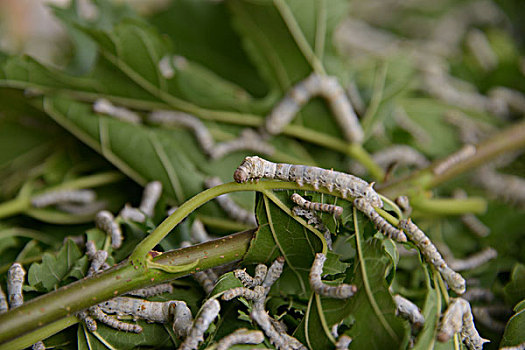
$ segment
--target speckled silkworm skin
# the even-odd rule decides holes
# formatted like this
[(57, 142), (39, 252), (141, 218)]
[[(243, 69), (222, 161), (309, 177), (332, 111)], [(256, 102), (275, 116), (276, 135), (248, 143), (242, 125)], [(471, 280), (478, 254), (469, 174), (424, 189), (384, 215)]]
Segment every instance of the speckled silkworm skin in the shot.
[(452, 154), (446, 158), (433, 168), (433, 173), (436, 175), (441, 175), (453, 166), (462, 162), (476, 154), (476, 147), (470, 144), (464, 146), (458, 151)]
[(148, 301), (136, 298), (126, 297), (116, 297), (98, 305), (104, 312), (112, 314), (123, 314), (130, 315), (151, 321), (161, 323), (165, 323), (169, 321), (170, 311), (171, 305), (171, 301), (163, 302), (156, 302)]
[(394, 296), (394, 301), (396, 305), (396, 314), (406, 319), (417, 328), (421, 328), (424, 324), (425, 320), (418, 307), (414, 303), (398, 294)]
[[(245, 209), (241, 207), (233, 200), (226, 193), (215, 198), (220, 206), (226, 213), (229, 217), (239, 222), (245, 223), (252, 226), (257, 226), (257, 222), (256, 217), (254, 213)], [(210, 177), (205, 180), (205, 187), (210, 188), (223, 184), (219, 177)]]
[(250, 288), (261, 285), (266, 277), (268, 269), (266, 265), (262, 264), (257, 265), (255, 270), (255, 274), (253, 278), (244, 270), (239, 269), (234, 271), (234, 275), (242, 282), (245, 287)]
[(280, 256), (274, 261), (270, 267), (262, 284), (262, 286), (266, 289), (266, 293), (268, 292), (271, 287), (277, 280), (281, 275), (284, 267), (285, 259), (284, 257)]
[(172, 293), (173, 291), (173, 286), (169, 283), (163, 283), (165, 284), (161, 284), (154, 286), (139, 289), (126, 293), (133, 296), (143, 297), (146, 298), (166, 293)]
[(234, 140), (218, 143), (214, 146), (213, 151), (210, 155), (212, 159), (220, 159), (229, 154), (237, 151), (244, 150), (252, 151), (261, 154), (268, 156), (272, 156), (275, 152), (275, 148), (264, 140), (260, 135), (251, 129), (244, 129), (239, 137)]
[(378, 231), (382, 233), (386, 236), (395, 240), (398, 242), (406, 242), (407, 238), (405, 234), (400, 230), (393, 226), (376, 212), (373, 206), (367, 201), (363, 198), (358, 198), (354, 200), (354, 206), (359, 210), (365, 214), (372, 222)]
[(449, 262), (449, 266), (454, 270), (458, 271), (462, 271), (474, 269), (480, 266), (497, 257), (497, 251), (490, 247), (487, 248), (464, 259), (453, 259)]
[(407, 234), (408, 238), (416, 244), (427, 261), (436, 267), (452, 290), (459, 294), (463, 294), (466, 289), (466, 282), (462, 276), (450, 268), (443, 259), (441, 255), (438, 251), (435, 246), (425, 234), (409, 219), (407, 220), (401, 220), (399, 225)]
[(258, 344), (264, 341), (264, 334), (260, 331), (250, 331), (244, 328), (241, 328), (230, 334), (221, 339), (217, 344), (216, 350), (228, 350), (232, 346), (238, 344)]
[(322, 296), (332, 298), (341, 299), (345, 299), (349, 298), (353, 296), (357, 290), (356, 286), (347, 284), (341, 284), (337, 286), (332, 286), (324, 284), (321, 279), (324, 264), (326, 260), (326, 256), (322, 253), (317, 253), (316, 255), (310, 271), (309, 278), (310, 285), (314, 292)]
[(36, 342), (38, 343), (33, 344), (32, 349), (33, 350), (45, 350), (45, 346), (43, 342), (41, 341)]
[(26, 272), (23, 268), (21, 264), (15, 263), (11, 265), (8, 271), (7, 278), (7, 291), (9, 306), (12, 309), (18, 307), (23, 304), (23, 299), (22, 288), (24, 281)]
[(210, 269), (207, 269), (209, 270), (195, 272), (193, 276), (198, 283), (203, 287), (204, 291), (208, 294), (213, 290), (216, 282), (217, 277), (214, 272)]
[(132, 123), (137, 124), (141, 123), (142, 119), (138, 114), (128, 109), (122, 107), (118, 107), (112, 104), (109, 100), (105, 99), (97, 99), (93, 105), (93, 109), (96, 113), (105, 114), (120, 120), (123, 121)]
[(169, 125), (176, 125), (185, 127), (191, 129), (194, 133), (198, 143), (202, 149), (207, 155), (211, 156), (215, 143), (206, 126), (196, 117), (186, 113), (171, 111), (154, 111), (148, 116), (148, 121), (154, 124)]
[(233, 288), (228, 290), (222, 295), (222, 299), (227, 301), (239, 297), (243, 297), (249, 300), (255, 301), (265, 297), (266, 293), (264, 287), (260, 286), (255, 286), (253, 290), (245, 287), (241, 287)]
[(353, 339), (347, 335), (341, 335), (338, 339), (335, 345), (336, 345), (336, 350), (348, 350), (349, 346)]
[(61, 190), (59, 191), (53, 191), (41, 194), (33, 197), (31, 201), (31, 205), (36, 208), (41, 208), (53, 205), (65, 203), (89, 203), (93, 202), (96, 198), (96, 193), (91, 190)]
[(332, 250), (332, 243), (331, 232), (326, 228), (322, 222), (322, 220), (318, 217), (314, 211), (302, 208), (298, 206), (292, 207), (292, 215), (297, 216), (304, 217), (309, 225), (313, 225), (316, 229), (322, 232), (328, 248), (330, 250)]
[(175, 71), (172, 65), (172, 56), (170, 55), (165, 55), (158, 63), (158, 69), (164, 79), (172, 79), (175, 75)]
[(262, 178), (275, 179), (286, 181), (295, 182), (300, 186), (307, 184), (311, 185), (316, 189), (323, 187), (329, 191), (340, 193), (343, 198), (351, 197), (355, 198), (364, 197), (375, 207), (383, 207), (383, 202), (373, 188), (373, 183), (370, 184), (358, 177), (348, 174), (311, 166), (297, 165), (270, 162), (254, 155), (253, 157), (246, 157), (234, 174), (234, 180), (239, 183), (243, 183), (252, 180), (258, 180)]
[(90, 332), (95, 332), (97, 329), (97, 324), (95, 320), (90, 316), (87, 310), (83, 310), (79, 312), (76, 315), (79, 319), (83, 321), (87, 328)]
[(220, 310), (220, 306), (219, 302), (215, 299), (209, 299), (202, 307), (199, 316), (195, 320), (189, 334), (181, 345), (180, 344), (179, 350), (195, 350), (198, 348), (198, 344), (204, 340), (203, 336), (206, 331), (210, 325), (217, 316)]
[(270, 340), (271, 343), (278, 349), (289, 349), (286, 339), (277, 331), (270, 321), (270, 317), (267, 312), (263, 309), (257, 308), (253, 308), (250, 316), (259, 326)]
[(91, 260), (91, 265), (87, 273), (87, 276), (91, 276), (93, 275), (100, 270), (106, 261), (108, 257), (108, 252), (103, 250), (98, 250), (93, 256)]
[(98, 213), (95, 218), (95, 223), (97, 227), (111, 236), (112, 248), (117, 249), (122, 245), (123, 237), (121, 229), (118, 223), (114, 219), (113, 215), (108, 211), (105, 210)]
[(280, 133), (292, 120), (303, 105), (315, 96), (320, 96), (326, 99), (341, 129), (346, 140), (355, 143), (362, 143), (364, 139), (364, 134), (360, 124), (347, 96), (335, 77), (323, 76), (313, 73), (302, 81), (296, 84), (289, 92), (274, 108), (265, 121), (265, 127), (268, 132), (273, 135)]
[(146, 218), (146, 216), (143, 212), (136, 208), (132, 207), (128, 204), (127, 203), (121, 211), (120, 210), (119, 216), (124, 220), (137, 222), (141, 223), (145, 222)]
[(144, 189), (142, 199), (140, 204), (139, 209), (147, 215), (147, 216), (151, 217), (153, 216), (155, 207), (162, 194), (162, 183), (159, 181), (154, 181), (147, 184)]
[(307, 200), (295, 192), (291, 197), (292, 201), (301, 207), (305, 209), (317, 211), (321, 211), (333, 214), (337, 217), (341, 216), (343, 212), (343, 208), (339, 206), (332, 204), (313, 202)]
[(179, 337), (184, 337), (188, 336), (190, 332), (192, 327), (193, 319), (191, 311), (187, 305), (184, 301), (170, 301), (171, 309), (170, 311), (173, 316), (173, 330), (175, 334)]
[(126, 332), (141, 333), (143, 329), (140, 325), (132, 324), (123, 322), (105, 314), (99, 306), (93, 306), (89, 308), (90, 314), (96, 319), (114, 329), (121, 330)]
[(7, 310), (8, 312), (8, 306), (6, 296), (0, 285), (0, 314), (5, 313)]

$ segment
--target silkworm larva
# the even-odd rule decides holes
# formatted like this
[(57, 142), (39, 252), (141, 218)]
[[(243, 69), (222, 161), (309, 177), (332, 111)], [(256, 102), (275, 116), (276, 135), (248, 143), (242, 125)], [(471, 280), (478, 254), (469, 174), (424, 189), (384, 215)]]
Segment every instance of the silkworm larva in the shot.
[(245, 129), (238, 138), (233, 140), (215, 144), (213, 151), (210, 155), (212, 159), (220, 159), (231, 153), (242, 150), (246, 150), (265, 155), (272, 156), (275, 152), (275, 147), (268, 143), (257, 133), (251, 129)]
[(396, 305), (396, 314), (406, 319), (417, 328), (421, 328), (425, 321), (424, 317), (417, 306), (409, 300), (405, 298), (398, 294), (394, 296), (394, 301)]
[(187, 305), (184, 301), (170, 301), (170, 311), (173, 316), (173, 330), (175, 334), (179, 337), (184, 337), (188, 336), (190, 332), (192, 327), (193, 319), (191, 312)]
[(496, 319), (492, 316), (490, 307), (478, 307), (472, 307), (472, 312), (477, 322), (481, 324), (485, 327), (494, 331), (498, 333), (503, 333), (505, 329), (505, 323), (500, 321)]
[(208, 270), (195, 272), (193, 276), (197, 282), (201, 285), (206, 293), (209, 294), (214, 288), (216, 280), (216, 276), (211, 269)]
[(292, 215), (297, 216), (304, 217), (309, 225), (313, 225), (317, 230), (321, 231), (326, 242), (329, 250), (332, 250), (332, 243), (331, 232), (326, 228), (322, 222), (322, 220), (318, 217), (314, 211), (302, 208), (298, 206), (292, 207)]
[(449, 262), (449, 266), (454, 270), (459, 271), (470, 270), (478, 267), (497, 257), (497, 252), (494, 248), (489, 247), (464, 259), (451, 259)]
[(205, 302), (201, 309), (199, 316), (195, 320), (189, 333), (189, 334), (179, 348), (181, 350), (195, 350), (198, 348), (198, 344), (204, 340), (203, 336), (209, 326), (217, 316), (220, 310), (220, 306), (219, 302), (215, 299), (210, 299)]
[(365, 104), (362, 98), (358, 88), (354, 80), (353, 80), (348, 83), (348, 84), (346, 88), (346, 93), (351, 103), (355, 110), (360, 116), (364, 115), (366, 108)]
[(8, 271), (7, 278), (7, 291), (9, 306), (12, 309), (18, 307), (23, 304), (23, 295), (22, 288), (24, 281), (25, 275), (26, 273), (21, 264), (15, 263), (11, 265)]
[(148, 116), (148, 121), (154, 124), (183, 126), (192, 130), (202, 150), (208, 155), (212, 155), (215, 142), (206, 126), (196, 117), (186, 113), (171, 111), (154, 111)]
[(142, 199), (140, 205), (138, 209), (151, 218), (154, 214), (154, 210), (157, 203), (161, 196), (162, 192), (162, 183), (159, 181), (154, 181), (147, 184), (144, 189)]
[(288, 349), (286, 340), (275, 328), (272, 324), (269, 316), (266, 310), (258, 308), (253, 308), (250, 314), (250, 316), (259, 326), (270, 340), (271, 343), (278, 349)]
[(63, 203), (57, 204), (57, 209), (61, 210), (61, 211), (76, 215), (92, 215), (99, 211), (103, 210), (106, 206), (106, 201), (95, 201), (93, 202), (84, 204), (68, 203)]
[(525, 202), (525, 180), (517, 176), (498, 173), (492, 166), (485, 166), (476, 172), (475, 181), (488, 191), (492, 195), (506, 202), (523, 205)]
[(143, 212), (136, 208), (132, 207), (128, 204), (127, 203), (121, 211), (120, 210), (119, 216), (124, 220), (137, 222), (141, 223), (145, 222), (146, 218), (146, 216)]
[(366, 215), (372, 222), (378, 231), (382, 233), (386, 236), (395, 240), (398, 242), (406, 242), (407, 240), (406, 235), (402, 231), (398, 229), (393, 226), (381, 216), (377, 213), (373, 206), (364, 198), (358, 198), (353, 201), (355, 207)]
[(482, 338), (479, 334), (475, 327), (475, 326), (471, 310), (470, 305), (467, 301), (463, 301), (467, 304), (466, 311), (463, 317), (463, 325), (461, 335), (466, 346), (471, 350), (482, 350), (484, 343), (490, 342), (490, 340)]
[(89, 308), (89, 312), (94, 318), (114, 329), (121, 330), (126, 332), (141, 333), (143, 328), (139, 325), (123, 322), (105, 314), (101, 309), (101, 308), (95, 305)]
[(191, 227), (191, 237), (193, 242), (197, 243), (201, 243), (209, 241), (214, 238), (207, 233), (207, 232), (204, 225), (200, 220), (196, 219), (195, 219)]
[(315, 202), (308, 201), (298, 194), (294, 193), (291, 197), (292, 201), (301, 207), (305, 209), (317, 211), (321, 211), (333, 214), (337, 217), (341, 216), (343, 212), (343, 208), (339, 206), (332, 204), (323, 203)]
[(400, 128), (404, 130), (411, 135), (418, 144), (425, 144), (430, 143), (432, 139), (428, 132), (411, 118), (408, 115), (403, 107), (399, 107), (394, 110), (394, 119), (397, 124)]
[(163, 283), (165, 284), (161, 284), (154, 286), (138, 289), (127, 293), (127, 294), (135, 296), (147, 298), (150, 297), (166, 293), (172, 293), (174, 289), (173, 290), (173, 286), (169, 283)]
[(413, 241), (420, 250), (422, 254), (428, 262), (435, 266), (441, 274), (451, 289), (458, 294), (463, 294), (466, 289), (466, 282), (460, 274), (452, 270), (445, 262), (435, 246), (419, 227), (413, 223), (410, 219), (406, 220), (401, 220), (399, 225), (406, 233), (409, 239)]
[(91, 262), (91, 265), (87, 273), (87, 276), (91, 276), (100, 270), (106, 261), (108, 257), (108, 252), (103, 250), (98, 250), (94, 255)]
[(469, 144), (463, 147), (458, 151), (452, 154), (446, 158), (433, 168), (433, 173), (436, 175), (441, 175), (453, 166), (462, 162), (471, 157), (475, 155), (476, 151), (476, 146)]
[(498, 64), (498, 58), (491, 46), (485, 34), (481, 30), (477, 29), (471, 29), (466, 36), (466, 43), (468, 47), (480, 65), (485, 71), (489, 71), (494, 69)]
[(409, 198), (406, 196), (397, 196), (394, 201), (396, 205), (400, 208), (402, 212), (405, 217), (409, 217), (411, 215), (412, 211), (412, 209), (410, 205)]
[(268, 132), (273, 135), (280, 133), (284, 128), (295, 116), (305, 103), (315, 96), (320, 96), (326, 99), (341, 129), (346, 140), (355, 143), (362, 143), (364, 137), (364, 133), (347, 96), (335, 77), (327, 77), (313, 73), (302, 81), (296, 84), (282, 100), (275, 106), (270, 115), (266, 117), (265, 127)]
[(76, 315), (79, 319), (83, 321), (87, 328), (90, 332), (95, 332), (97, 329), (97, 324), (95, 320), (90, 316), (87, 310), (81, 310), (83, 311), (79, 311)]
[(109, 100), (105, 99), (99, 99), (94, 102), (93, 109), (96, 113), (105, 114), (120, 120), (123, 121), (132, 123), (137, 124), (141, 123), (142, 119), (138, 114), (126, 108), (114, 106)]
[[(257, 226), (257, 222), (256, 217), (254, 213), (245, 209), (241, 207), (233, 200), (232, 200), (228, 194), (224, 194), (215, 198), (220, 206), (226, 213), (229, 217), (237, 221), (253, 226)], [(211, 188), (223, 184), (219, 177), (211, 177), (206, 179), (205, 184), (207, 188)]]
[(284, 257), (280, 256), (274, 261), (270, 267), (262, 284), (262, 285), (265, 289), (267, 293), (271, 287), (277, 280), (280, 276), (283, 270), (285, 259)]
[(335, 345), (336, 345), (336, 350), (348, 350), (348, 348), (353, 339), (347, 335), (342, 334), (338, 339)]
[(255, 286), (253, 290), (245, 287), (239, 287), (230, 289), (225, 292), (222, 296), (222, 300), (231, 300), (238, 297), (243, 297), (249, 300), (254, 300), (252, 301), (260, 300), (264, 298), (266, 294), (265, 288), (261, 286)]
[(492, 89), (488, 92), (490, 98), (494, 99), (498, 99), (502, 101), (507, 105), (513, 110), (519, 113), (525, 113), (525, 95), (519, 91), (505, 87), (500, 86)]
[(321, 277), (323, 269), (324, 264), (326, 260), (326, 256), (322, 253), (317, 253), (314, 261), (311, 268), (309, 276), (309, 281), (310, 285), (314, 292), (322, 296), (327, 297), (339, 299), (345, 299), (349, 298), (353, 296), (357, 290), (355, 285), (346, 284), (342, 284), (335, 286), (328, 285), (322, 282)]
[[(490, 229), (478, 219), (475, 215), (471, 214), (465, 214), (461, 216), (461, 220), (466, 227), (475, 234), (479, 237), (484, 237), (490, 234)], [(464, 190), (460, 189), (455, 189), (453, 193), (453, 197), (460, 199), (467, 198), (467, 194)]]
[(107, 313), (120, 315), (125, 314), (155, 322), (161, 323), (165, 323), (169, 321), (173, 305), (171, 305), (172, 301), (158, 302), (148, 301), (136, 298), (126, 297), (116, 297), (114, 298), (99, 304), (100, 309)]
[(58, 191), (53, 191), (41, 194), (36, 196), (31, 199), (31, 205), (36, 208), (41, 208), (53, 205), (65, 203), (90, 203), (94, 201), (96, 197), (96, 193), (91, 190), (60, 190)]
[(493, 293), (489, 289), (476, 287), (472, 288), (469, 287), (466, 292), (462, 297), (468, 301), (470, 302), (477, 301), (483, 301), (489, 303), (493, 301), (495, 297)]
[(93, 240), (90, 240), (86, 242), (85, 250), (86, 248), (86, 255), (88, 256), (89, 260), (93, 260), (97, 251), (96, 245), (95, 244)]
[(373, 206), (382, 208), (383, 202), (373, 188), (374, 183), (370, 184), (363, 180), (355, 176), (348, 174), (316, 167), (300, 165), (296, 165), (270, 162), (254, 155), (253, 157), (246, 157), (234, 174), (234, 180), (239, 183), (266, 178), (294, 182), (301, 186), (306, 183), (311, 185), (316, 189), (323, 187), (327, 188), (330, 192), (335, 191), (341, 194), (343, 198), (351, 197), (355, 198), (362, 197), (366, 198)]
[(232, 346), (238, 344), (258, 344), (264, 341), (264, 334), (260, 331), (250, 331), (244, 328), (241, 328), (230, 334), (222, 338), (217, 344), (216, 350), (227, 350)]
[(161, 74), (162, 77), (166, 79), (170, 79), (174, 77), (175, 75), (175, 71), (172, 64), (172, 57), (171, 55), (167, 55), (163, 57), (162, 58), (158, 64), (158, 69)]
[(8, 306), (6, 296), (0, 285), (0, 314), (5, 313), (7, 310), (8, 312)]
[(112, 248), (117, 249), (122, 245), (123, 236), (119, 225), (114, 219), (113, 215), (108, 211), (104, 210), (96, 214), (95, 221), (97, 227), (111, 236)]
[(244, 287), (251, 288), (256, 286), (261, 285), (265, 278), (266, 277), (268, 268), (263, 264), (258, 264), (255, 270), (255, 276), (251, 277), (244, 269), (242, 270), (238, 269), (234, 271), (235, 277), (239, 279), (243, 283)]

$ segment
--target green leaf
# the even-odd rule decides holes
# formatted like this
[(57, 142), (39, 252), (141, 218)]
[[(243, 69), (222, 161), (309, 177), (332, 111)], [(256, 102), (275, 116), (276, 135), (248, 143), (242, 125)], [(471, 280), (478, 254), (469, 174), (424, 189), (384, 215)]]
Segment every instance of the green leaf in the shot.
[(427, 289), (427, 293), (423, 309), (423, 314), (425, 321), (424, 325), (417, 337), (413, 349), (418, 350), (429, 350), (433, 349), (436, 339), (439, 318), (441, 313), (441, 295), (439, 289), (432, 285), (428, 271), (425, 271)]
[(65, 244), (56, 256), (49, 253), (45, 253), (42, 259), (42, 263), (35, 263), (31, 265), (28, 274), (28, 281), (30, 286), (35, 288), (40, 291), (49, 291), (53, 290), (61, 284), (75, 266), (78, 259), (82, 258), (82, 253), (73, 241), (68, 239)]
[(499, 347), (512, 346), (517, 346), (521, 344), (525, 343), (525, 298), (514, 307), (515, 313), (509, 320), (505, 328), (504, 334), (501, 342)]
[(505, 286), (504, 290), (506, 299), (509, 304), (515, 304), (519, 301), (525, 298), (525, 265), (519, 263), (514, 266), (511, 276), (511, 281)]

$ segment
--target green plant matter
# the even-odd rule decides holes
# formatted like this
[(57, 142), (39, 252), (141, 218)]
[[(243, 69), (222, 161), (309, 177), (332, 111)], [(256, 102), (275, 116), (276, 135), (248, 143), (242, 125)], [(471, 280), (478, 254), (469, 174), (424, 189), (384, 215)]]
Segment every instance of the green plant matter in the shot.
[[(114, 297), (163, 283), (171, 283), (165, 294), (145, 297), (150, 301), (184, 301), (195, 319), (214, 313), (206, 307), (220, 301), (219, 317), (207, 320), (200, 349), (216, 349), (220, 340), (240, 329), (263, 330), (265, 337), (259, 348), (281, 348), (260, 321), (261, 309), (276, 321), (270, 324), (286, 342), (311, 349), (334, 349), (343, 334), (352, 338), (350, 349), (477, 349), (458, 334), (444, 338), (442, 316), (453, 299), (463, 297), (471, 303), (476, 326), (488, 349), (525, 344), (525, 247), (524, 243), (525, 171), (522, 151), (525, 146), (525, 54), (513, 36), (514, 16), (490, 1), (454, 1), (386, 6), (382, 1), (310, 0), (241, 0), (211, 1), (172, 0), (164, 9), (141, 16), (126, 6), (95, 0), (96, 16), (87, 18), (77, 0), (67, 8), (52, 8), (69, 34), (68, 65), (59, 68), (41, 64), (36, 57), (0, 55), (0, 283), (5, 292), (10, 266), (17, 261), (28, 271), (23, 286), (24, 304), (0, 315), (0, 349), (22, 349), (43, 340), (45, 347), (91, 349), (175, 348), (185, 344), (186, 325), (173, 326), (173, 309), (163, 323), (131, 314), (121, 315), (123, 320), (143, 327), (140, 334), (122, 332), (100, 323), (93, 333), (78, 314)], [(328, 185), (316, 180), (279, 177), (243, 182), (235, 171), (246, 157), (256, 155), (277, 163), (295, 164), (358, 174), (356, 190), (340, 190), (335, 174)], [(325, 254), (322, 288), (348, 286), (355, 295), (339, 299), (317, 294), (310, 284), (310, 269), (318, 252)], [(457, 269), (466, 280), (466, 294), (461, 293), (423, 238), (405, 230), (407, 220), (416, 222), (452, 269)], [(337, 205), (340, 216), (320, 211), (304, 216), (294, 214), (294, 192), (313, 202)], [(393, 297), (399, 294), (416, 305), (425, 321), (421, 324), (403, 314)], [(343, 126), (345, 100), (351, 102), (360, 134), (353, 140)], [(282, 117), (291, 109), (299, 110), (281, 130), (269, 133), (269, 116)], [(354, 205), (354, 198), (368, 199), (372, 181), (383, 205), (365, 200), (365, 206)], [(163, 186), (160, 199), (146, 190), (141, 200), (141, 187), (155, 180)], [(68, 198), (41, 207), (35, 204), (41, 196), (58, 193)], [(113, 225), (101, 225), (96, 216), (102, 209), (114, 213)], [(223, 292), (244, 286), (244, 297), (225, 301)], [(214, 198), (227, 195), (233, 200), (225, 210)], [(76, 190), (89, 190), (94, 199), (73, 198)], [(95, 253), (105, 251), (108, 258), (95, 267)], [(210, 177), (218, 177), (224, 183), (214, 187), (206, 185)], [(269, 266), (285, 259), (282, 275)], [(231, 150), (214, 158), (213, 151), (226, 145)], [(172, 120), (158, 121), (152, 113), (161, 111)], [(239, 222), (226, 214), (242, 210)], [(489, 251), (484, 257), (468, 258), (481, 251)], [(249, 345), (233, 345), (232, 349), (253, 348)], [(214, 237), (207, 241), (201, 227)], [(113, 243), (123, 234), (123, 245)], [(197, 320), (190, 334), (198, 333)]]

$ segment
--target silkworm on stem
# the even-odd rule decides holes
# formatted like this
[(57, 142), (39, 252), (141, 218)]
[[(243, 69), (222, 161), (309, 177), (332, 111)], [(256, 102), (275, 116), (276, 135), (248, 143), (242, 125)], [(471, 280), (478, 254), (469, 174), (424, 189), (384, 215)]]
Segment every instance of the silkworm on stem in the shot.
[(97, 227), (106, 233), (110, 235), (111, 239), (112, 248), (117, 249), (122, 245), (123, 237), (121, 229), (119, 225), (115, 220), (112, 214), (108, 211), (105, 210), (98, 213), (95, 218), (95, 223)]
[(18, 307), (24, 303), (22, 289), (26, 273), (26, 272), (20, 263), (15, 263), (11, 265), (8, 271), (7, 278), (7, 291), (9, 306), (12, 309)]
[(268, 270), (265, 278), (262, 284), (262, 286), (266, 289), (266, 293), (268, 292), (271, 287), (279, 278), (282, 273), (285, 261), (284, 257), (280, 256), (274, 261)]
[(151, 217), (154, 215), (154, 210), (156, 205), (162, 194), (162, 183), (159, 181), (154, 181), (147, 184), (144, 189), (142, 199), (139, 208), (139, 210), (143, 212), (146, 216)]
[(420, 309), (414, 303), (398, 294), (394, 295), (394, 301), (396, 305), (396, 315), (408, 320), (409, 322), (417, 328), (421, 328), (424, 324), (425, 320), (423, 315), (421, 313)]
[(400, 230), (393, 226), (381, 216), (377, 213), (373, 206), (364, 198), (358, 198), (353, 201), (355, 207), (369, 218), (372, 222), (378, 231), (382, 233), (386, 236), (395, 240), (398, 242), (406, 242), (407, 238), (405, 234)]
[(324, 264), (326, 260), (326, 256), (322, 253), (317, 253), (314, 261), (311, 268), (309, 276), (309, 282), (311, 287), (314, 292), (322, 296), (331, 298), (342, 299), (346, 299), (352, 297), (356, 293), (357, 289), (355, 285), (346, 284), (342, 284), (335, 286), (328, 285), (322, 282), (321, 277), (323, 269)]
[(172, 64), (172, 56), (170, 55), (165, 55), (167, 56), (162, 57), (158, 64), (158, 69), (161, 74), (162, 77), (166, 79), (170, 79), (174, 77), (175, 76), (175, 72), (174, 68)]
[(93, 109), (96, 113), (105, 114), (120, 120), (131, 123), (137, 124), (141, 123), (142, 119), (138, 114), (126, 108), (114, 106), (109, 100), (101, 98), (103, 99), (97, 99), (93, 105)]
[(41, 208), (53, 205), (68, 203), (78, 203), (85, 204), (93, 202), (96, 198), (96, 193), (91, 190), (60, 190), (56, 191), (52, 191), (48, 192), (35, 196), (31, 200), (31, 205), (36, 208)]
[(322, 232), (328, 248), (330, 250), (332, 250), (332, 243), (331, 232), (326, 228), (322, 222), (322, 220), (318, 217), (314, 211), (302, 208), (298, 206), (292, 207), (292, 215), (297, 216), (304, 217), (309, 225), (313, 225), (313, 227)]
[(96, 305), (89, 308), (89, 312), (92, 317), (101, 322), (112, 328), (126, 332), (141, 333), (143, 328), (139, 325), (123, 322), (112, 317), (104, 313), (99, 306)]
[(210, 269), (202, 271), (198, 271), (193, 274), (193, 276), (198, 283), (203, 287), (204, 291), (208, 294), (213, 290), (216, 282), (217, 277), (213, 270)]
[(462, 162), (475, 155), (476, 151), (476, 146), (469, 144), (463, 147), (458, 151), (452, 154), (446, 158), (433, 168), (433, 173), (436, 175), (440, 175), (442, 174), (452, 167)]
[(497, 257), (497, 251), (490, 247), (487, 248), (464, 259), (449, 259), (449, 266), (454, 270), (458, 271), (462, 271), (474, 269), (480, 266)]
[(310, 210), (326, 212), (334, 215), (337, 217), (341, 216), (343, 212), (343, 208), (339, 206), (332, 204), (323, 203), (315, 202), (308, 201), (298, 194), (294, 193), (291, 197), (291, 200), (302, 208)]
[(342, 334), (338, 339), (335, 345), (336, 345), (336, 350), (348, 350), (349, 347), (353, 339), (350, 336)]
[(119, 215), (123, 220), (144, 223), (146, 219), (146, 215), (140, 210), (136, 208), (132, 207), (128, 204), (127, 203), (121, 211), (120, 211)]
[(91, 265), (87, 273), (87, 276), (91, 276), (93, 275), (100, 270), (106, 261), (108, 257), (108, 252), (103, 250), (98, 250), (94, 255), (91, 262)]
[(220, 310), (220, 306), (219, 302), (215, 299), (210, 299), (205, 302), (201, 309), (199, 316), (195, 320), (189, 333), (189, 334), (179, 348), (181, 350), (195, 350), (198, 348), (198, 344), (204, 340), (203, 336), (206, 331), (210, 325), (217, 316)]
[(113, 314), (126, 315), (131, 315), (135, 317), (144, 319), (152, 322), (165, 323), (169, 321), (173, 313), (173, 308), (176, 306), (175, 301), (157, 302), (144, 300), (130, 297), (116, 297), (99, 304), (100, 309), (107, 313)]
[(146, 298), (166, 293), (172, 293), (174, 289), (171, 283), (165, 283), (154, 286), (148, 287), (147, 287), (135, 290), (127, 293), (128, 294), (134, 296), (142, 297)]
[(216, 350), (228, 350), (232, 346), (238, 344), (258, 344), (264, 341), (264, 334), (260, 331), (250, 331), (244, 328), (241, 328), (230, 334), (222, 338), (217, 344)]

